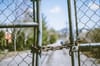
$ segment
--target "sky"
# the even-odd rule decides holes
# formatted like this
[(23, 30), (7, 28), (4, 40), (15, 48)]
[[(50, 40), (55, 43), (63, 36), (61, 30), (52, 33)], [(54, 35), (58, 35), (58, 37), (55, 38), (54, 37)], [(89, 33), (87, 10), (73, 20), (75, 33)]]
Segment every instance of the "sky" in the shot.
[[(50, 28), (55, 28), (53, 29), (58, 30), (68, 27), (67, 23), (68, 25), (68, 19), (67, 15), (68, 17), (67, 4), (67, 0), (42, 0), (41, 4), (41, 8), (42, 12), (47, 18), (46, 21), (47, 19), (47, 26)], [(86, 28), (90, 29), (94, 27), (94, 26), (96, 27), (98, 21), (100, 21), (100, 0), (93, 0), (95, 1), (89, 0), (78, 0), (77, 3), (77, 10), (80, 9), (77, 13), (78, 15), (77, 14), (78, 18), (78, 25), (80, 29), (82, 28)], [(74, 12), (74, 7), (72, 4), (72, 16), (73, 28), (75, 28), (75, 21), (74, 17), (75, 19), (74, 15), (75, 17)], [(73, 2), (72, 3), (73, 5)]]
[(41, 3), (41, 12), (45, 17), (46, 15), (47, 26), (49, 29), (52, 28), (56, 30), (60, 30), (66, 27), (67, 17), (67, 0), (42, 0)]

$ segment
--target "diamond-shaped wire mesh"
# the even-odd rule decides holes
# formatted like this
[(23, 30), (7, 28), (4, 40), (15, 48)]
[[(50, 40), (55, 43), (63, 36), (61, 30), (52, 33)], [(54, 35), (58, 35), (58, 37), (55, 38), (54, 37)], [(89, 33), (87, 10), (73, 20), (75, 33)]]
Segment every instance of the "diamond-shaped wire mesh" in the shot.
[[(80, 41), (80, 44), (87, 44), (88, 46), (83, 45), (86, 46), (82, 48), (81, 46), (80, 51), (80, 62), (81, 66), (100, 66), (100, 0), (76, 0), (77, 15), (78, 23), (78, 27), (79, 33), (78, 37)], [(92, 47), (91, 45), (92, 43)], [(97, 45), (99, 46), (96, 46)]]
[[(30, 48), (33, 42), (33, 28), (0, 28), (0, 66), (32, 66), (32, 55), (30, 51)], [(0, 0), (0, 25), (7, 25), (11, 24), (9, 25), (24, 23), (33, 22), (33, 5), (31, 1), (32, 0)]]

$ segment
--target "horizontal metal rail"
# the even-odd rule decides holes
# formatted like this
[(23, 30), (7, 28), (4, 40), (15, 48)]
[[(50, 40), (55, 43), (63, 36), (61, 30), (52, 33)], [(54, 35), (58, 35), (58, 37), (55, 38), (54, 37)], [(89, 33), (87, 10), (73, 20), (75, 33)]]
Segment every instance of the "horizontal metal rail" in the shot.
[(100, 47), (100, 43), (85, 43), (83, 44), (79, 44), (79, 47)]
[(37, 23), (33, 22), (19, 22), (21, 23), (17, 23), (13, 24), (14, 23), (10, 24), (0, 24), (0, 28), (19, 28), (32, 27), (37, 27), (39, 25)]
[(100, 43), (83, 43), (85, 44), (81, 44), (77, 47), (79, 47), (79, 51), (93, 51), (94, 48), (100, 48)]

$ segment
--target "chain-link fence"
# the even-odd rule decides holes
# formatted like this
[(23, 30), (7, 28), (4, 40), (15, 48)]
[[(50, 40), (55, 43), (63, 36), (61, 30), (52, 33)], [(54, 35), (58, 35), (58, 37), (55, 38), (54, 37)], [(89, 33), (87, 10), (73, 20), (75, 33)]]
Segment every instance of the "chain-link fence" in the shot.
[(74, 0), (74, 6), (76, 6), (76, 12), (75, 12), (77, 17), (75, 18), (77, 19), (76, 22), (77, 22), (76, 25), (77, 29), (76, 27), (77, 32), (78, 30), (77, 35), (77, 39), (79, 43), (80, 47), (79, 46), (80, 54), (77, 56), (81, 59), (79, 59), (80, 66), (100, 66), (100, 0)]
[[(39, 13), (39, 9), (36, 7), (38, 7), (37, 3), (38, 3), (37, 1), (27, 0), (0, 0), (0, 66), (32, 66), (32, 65), (34, 66), (34, 64), (31, 63), (34, 63), (34, 56), (31, 56), (35, 54), (31, 53), (31, 47), (37, 43), (38, 37), (37, 39), (39, 32), (38, 34), (38, 30), (37, 26), (40, 25), (35, 22), (36, 20), (39, 24), (39, 16), (38, 18), (39, 14), (37, 13)], [(35, 61), (37, 62), (36, 59)], [(36, 12), (37, 10), (38, 12)]]
[[(71, 6), (68, 7), (69, 11), (69, 20), (70, 40), (70, 44), (75, 44), (79, 47), (79, 51), (77, 57), (73, 58), (75, 57), (72, 56), (74, 53), (74, 47), (73, 45), (56, 47), (47, 47), (47, 50), (45, 50), (46, 46), (45, 49), (43, 46), (42, 48), (35, 44), (39, 44), (41, 42), (38, 42), (39, 36), (38, 37), (39, 32), (38, 28), (36, 29), (32, 27), (35, 26), (35, 28), (38, 24), (33, 22), (37, 21), (39, 24), (39, 9), (35, 7), (39, 7), (38, 2), (32, 2), (32, 0), (0, 0), (0, 66), (34, 66), (34, 65), (38, 66), (39, 64), (38, 59), (39, 59), (38, 55), (42, 52), (38, 52), (39, 49), (39, 51), (42, 50), (46, 51), (51, 50), (59, 50), (67, 47), (71, 49), (70, 52), (72, 57), (72, 66), (74, 66), (74, 60), (76, 60), (75, 58), (78, 58), (78, 65), (81, 66), (99, 66), (100, 64), (100, 33), (99, 35), (100, 29), (100, 0), (73, 0), (75, 10), (76, 30), (76, 44), (73, 39), (74, 39), (73, 34), (71, 31), (73, 31), (71, 26), (72, 26), (71, 22), (70, 19), (71, 21), (70, 15), (71, 17), (70, 10)], [(32, 51), (33, 53), (30, 52), (30, 48), (32, 48)], [(70, 2), (68, 2), (68, 5), (70, 5)], [(34, 45), (37, 47), (32, 47)], [(35, 0), (33, 1), (37, 1), (39, 0)], [(69, 1), (71, 0), (66, 0)], [(35, 51), (35, 56), (34, 54)], [(12, 58), (9, 58), (10, 57)]]

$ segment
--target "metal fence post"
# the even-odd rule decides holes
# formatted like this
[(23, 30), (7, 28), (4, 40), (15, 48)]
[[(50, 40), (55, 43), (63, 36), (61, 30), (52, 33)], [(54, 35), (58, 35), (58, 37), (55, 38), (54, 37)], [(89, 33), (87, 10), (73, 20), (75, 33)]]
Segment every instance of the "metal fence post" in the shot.
[[(77, 17), (77, 13), (76, 4), (76, 0), (74, 0), (74, 5), (75, 15), (75, 19), (76, 31), (76, 43), (78, 46), (77, 42), (78, 44), (77, 40), (79, 35), (78, 32), (78, 26)], [(78, 52), (78, 66), (80, 66), (80, 52), (78, 50), (77, 54)]]
[[(40, 27), (39, 20), (39, 5), (38, 1), (40, 0), (31, 0), (33, 3), (33, 21), (38, 23), (38, 27), (37, 27), (33, 29), (34, 33), (33, 38), (34, 36), (33, 42), (34, 40), (33, 44), (33, 47), (34, 47), (38, 48), (39, 44), (39, 25)], [(33, 52), (35, 51), (32, 51), (32, 57), (33, 55), (32, 60), (32, 66), (39, 66), (39, 62), (38, 64), (39, 60), (39, 55), (38, 57), (39, 53), (37, 51)], [(33, 48), (31, 49), (34, 50)]]
[[(33, 19), (34, 23), (36, 21), (35, 18), (36, 20), (35, 11), (35, 1), (32, 1), (33, 5)], [(36, 44), (36, 38), (35, 40), (36, 36), (35, 37), (36, 33), (35, 31), (37, 30), (34, 28), (33, 29), (33, 34), (34, 32), (33, 38), (33, 42), (34, 40), (33, 45), (34, 47)], [(32, 66), (36, 65), (35, 64), (35, 54), (36, 53), (32, 52)], [(32, 50), (32, 49), (31, 48), (31, 50)]]
[[(37, 8), (36, 9), (37, 13), (36, 11), (37, 15), (36, 18), (37, 16), (37, 22), (39, 26), (37, 28), (37, 43), (36, 41), (37, 45), (36, 45), (39, 49), (41, 47), (42, 41), (42, 25), (41, 27), (42, 23), (40, 23), (40, 0), (37, 0), (36, 2), (36, 6)], [(41, 66), (41, 59), (40, 61), (41, 53), (41, 49), (40, 51), (36, 53), (36, 66)]]
[[(73, 39), (74, 41), (73, 36), (73, 34), (72, 23), (71, 9), (71, 0), (67, 0), (68, 7), (68, 11), (69, 21), (69, 30), (70, 32), (69, 33), (70, 37), (69, 37), (71, 45), (74, 45), (73, 44)], [(71, 58), (72, 66), (74, 66), (74, 53), (72, 51), (72, 46), (71, 46), (70, 50), (71, 54)]]

